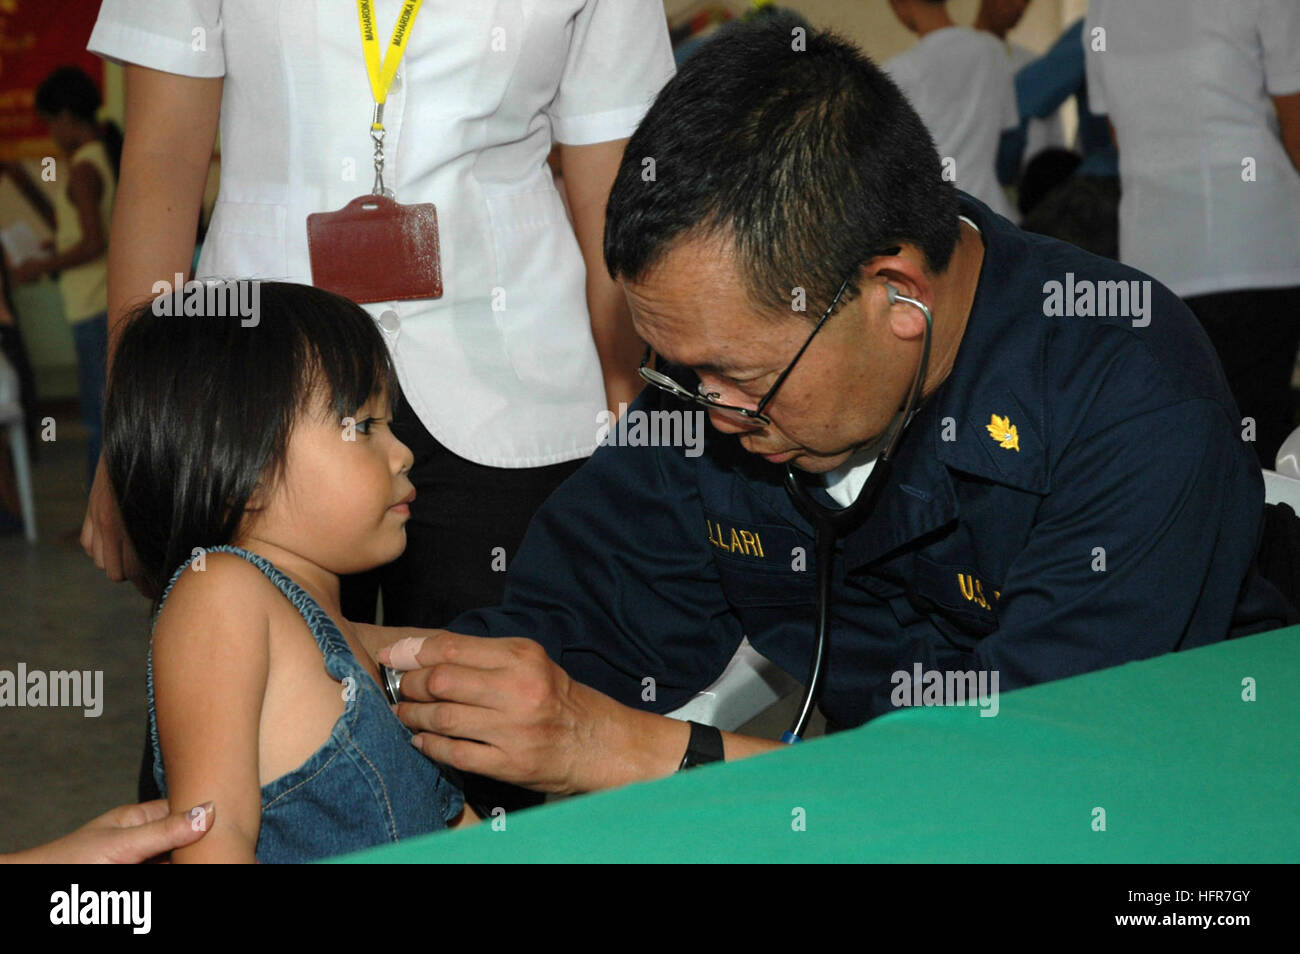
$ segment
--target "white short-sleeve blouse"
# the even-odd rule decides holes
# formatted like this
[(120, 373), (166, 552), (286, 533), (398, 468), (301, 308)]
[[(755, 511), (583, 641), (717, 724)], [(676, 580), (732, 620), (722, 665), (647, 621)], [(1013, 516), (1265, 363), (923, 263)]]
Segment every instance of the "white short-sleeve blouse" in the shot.
[[(545, 160), (553, 141), (578, 146), (628, 137), (674, 69), (660, 0), (424, 0), (386, 105), (386, 183), (403, 203), (433, 202), (437, 206), (445, 290), (442, 299), (366, 305), (385, 331), (406, 396), (429, 431), (455, 454), (499, 468), (540, 466), (585, 457), (597, 446), (597, 414), (606, 406), (603, 383), (586, 308), (584, 262)], [(198, 266), (198, 277), (256, 277), (310, 283), (306, 220), (309, 213), (336, 210), (373, 185), (369, 127), (373, 102), (364, 63), (355, 4), (332, 0), (104, 0), (88, 48), (106, 58), (193, 77), (224, 77), (221, 113), (222, 174), (219, 195)], [(380, 38), (389, 38), (401, 0), (375, 0)]]

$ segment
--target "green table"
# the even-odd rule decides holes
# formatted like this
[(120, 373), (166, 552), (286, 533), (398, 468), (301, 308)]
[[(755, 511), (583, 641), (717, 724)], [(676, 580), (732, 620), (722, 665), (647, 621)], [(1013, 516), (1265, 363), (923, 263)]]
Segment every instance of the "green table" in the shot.
[[(837, 861), (1252, 862), (1300, 860), (1300, 626), (1006, 693), (995, 718), (981, 717), (977, 707), (903, 709), (856, 729), (747, 760), (700, 768), (670, 778), (562, 801), (505, 818), (504, 831), (484, 824), (456, 832), (439, 833), (335, 859), (352, 862), (826, 862)], [(1243, 700), (1247, 680), (1253, 680), (1256, 701)]]

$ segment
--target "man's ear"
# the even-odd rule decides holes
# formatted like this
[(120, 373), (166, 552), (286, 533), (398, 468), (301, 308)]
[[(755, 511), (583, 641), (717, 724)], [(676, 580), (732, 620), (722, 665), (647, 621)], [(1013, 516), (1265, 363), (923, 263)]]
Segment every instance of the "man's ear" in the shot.
[[(921, 339), (925, 334), (927, 323), (923, 311), (912, 302), (899, 299), (891, 306), (890, 315), (890, 328), (894, 335), (903, 340), (912, 340)], [(905, 296), (910, 299), (914, 296)]]
[(896, 298), (891, 303), (887, 288), (892, 286), (896, 295), (917, 300), (932, 309), (934, 291), (930, 276), (921, 264), (921, 252), (914, 247), (904, 246), (897, 255), (876, 257), (864, 267), (865, 298), (870, 302), (869, 307), (887, 309), (890, 331), (900, 339), (907, 340), (921, 337), (926, 329), (924, 315), (916, 306)]

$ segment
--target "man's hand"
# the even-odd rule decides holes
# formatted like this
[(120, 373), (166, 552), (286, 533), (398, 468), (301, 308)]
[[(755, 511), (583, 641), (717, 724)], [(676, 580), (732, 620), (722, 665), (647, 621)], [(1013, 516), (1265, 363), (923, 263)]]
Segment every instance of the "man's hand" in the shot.
[(196, 842), (212, 827), (215, 809), (211, 802), (186, 811), (169, 814), (167, 800), (158, 800), (139, 804), (122, 806), (109, 811), (66, 836), (42, 846), (7, 856), (0, 856), (0, 861), (11, 863), (70, 864), (111, 863), (133, 864), (143, 862)]
[(397, 707), (398, 718), (418, 733), (413, 742), (429, 758), (468, 771), (545, 792), (573, 794), (671, 774), (685, 749), (690, 729), (683, 723), (631, 709), (572, 679), (550, 659), (540, 645), (528, 639), (471, 637), (445, 630), (388, 629), (388, 635), (410, 634), (379, 652), (379, 661), (396, 669), (409, 670), (402, 683), (404, 702)]
[(144, 596), (150, 596), (145, 587), (142, 570), (133, 547), (122, 526), (119, 510), (113, 493), (102, 454), (98, 463), (80, 538), (80, 544), (87, 555), (94, 559), (96, 565), (115, 583), (128, 578)]

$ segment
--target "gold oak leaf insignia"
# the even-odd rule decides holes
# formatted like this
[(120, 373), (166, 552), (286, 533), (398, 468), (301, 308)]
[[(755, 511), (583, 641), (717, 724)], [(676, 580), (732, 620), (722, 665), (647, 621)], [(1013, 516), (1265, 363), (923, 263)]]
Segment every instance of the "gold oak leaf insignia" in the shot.
[(1000, 416), (996, 414), (991, 414), (991, 424), (985, 425), (991, 437), (1004, 449), (1011, 449), (1020, 452), (1017, 426), (1010, 424), (1009, 418)]

